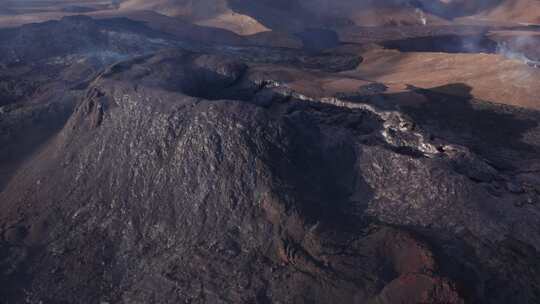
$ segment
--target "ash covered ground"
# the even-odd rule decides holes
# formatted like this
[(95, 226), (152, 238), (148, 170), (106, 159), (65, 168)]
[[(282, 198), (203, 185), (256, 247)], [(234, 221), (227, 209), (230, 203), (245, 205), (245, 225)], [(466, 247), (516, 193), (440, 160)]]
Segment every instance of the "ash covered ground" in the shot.
[(6, 1), (0, 8), (0, 303), (412, 303), (540, 303), (540, 31), (537, 1), (397, 1), (220, 1)]

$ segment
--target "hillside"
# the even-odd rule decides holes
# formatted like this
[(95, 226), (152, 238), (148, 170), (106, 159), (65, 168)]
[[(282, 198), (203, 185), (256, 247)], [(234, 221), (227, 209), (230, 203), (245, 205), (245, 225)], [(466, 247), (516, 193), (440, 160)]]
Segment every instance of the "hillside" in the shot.
[(485, 18), (492, 20), (499, 21), (506, 21), (511, 20), (515, 22), (538, 24), (540, 24), (540, 0), (507, 0), (502, 3), (494, 8), (485, 12), (480, 15), (480, 17)]
[(151, 1), (131, 0), (0, 0), (4, 13), (0, 19), (0, 304), (428, 304), (540, 304), (540, 28), (521, 22), (537, 13), (532, 0), (509, 1), (499, 0), (157, 0)]
[[(475, 120), (485, 114), (498, 123), (531, 128), (524, 124), (536, 114), (505, 111), (493, 105), (478, 103), (479, 109), (466, 107), (468, 100), (462, 99), (446, 111), (461, 111), (461, 120), (428, 120), (423, 109), (407, 108), (409, 115), (339, 100), (308, 98), (279, 85), (285, 79), (258, 71), (257, 55), (246, 48), (243, 61), (217, 51), (215, 55), (172, 49), (112, 65), (89, 83), (64, 127), (22, 166), (0, 194), (3, 205), (0, 248), (2, 252), (0, 300), (11, 302), (30, 297), (31, 301), (89, 303), (98, 295), (101, 302), (172, 303), (186, 301), (210, 301), (214, 303), (333, 303), (395, 303), (406, 297), (410, 303), (504, 303), (511, 299), (534, 303), (540, 269), (535, 249), (523, 242), (539, 242), (538, 219), (528, 211), (535, 206), (521, 204), (523, 194), (536, 198), (535, 189), (524, 186), (519, 195), (513, 187), (534, 181), (535, 175), (516, 178), (490, 165), (495, 154), (469, 143), (465, 130), (471, 126), (490, 128)], [(499, 148), (512, 164), (535, 159), (534, 147), (523, 145), (499, 146), (499, 139), (511, 140), (514, 128), (507, 133), (478, 141)], [(445, 106), (440, 96), (428, 90), (418, 92), (433, 100), (431, 105)], [(507, 178), (509, 184), (496, 185)]]
[(296, 31), (300, 31), (321, 22), (329, 26), (337, 26), (346, 24), (351, 22), (358, 25), (376, 26), (383, 25), (403, 25), (422, 24), (426, 22), (435, 23), (441, 23), (442, 19), (424, 12), (408, 3), (389, 1), (383, 2), (327, 1), (323, 0), (315, 1), (281, 1), (209, 0), (201, 2), (187, 1), (156, 1), (152, 2), (135, 0), (129, 0), (121, 4), (122, 9), (137, 10), (153, 10), (171, 16), (181, 16), (191, 18), (202, 24), (209, 25), (231, 29), (238, 33), (253, 33), (270, 29)]
[(120, 9), (129, 11), (150, 10), (172, 17), (182, 17), (183, 19), (191, 21), (199, 25), (221, 28), (243, 35), (250, 35), (262, 32), (270, 30), (250, 16), (237, 13), (231, 9), (229, 4), (224, 0), (218, 0), (194, 1), (190, 0), (178, 1), (152, 1), (154, 2), (135, 0), (129, 0), (121, 3)]

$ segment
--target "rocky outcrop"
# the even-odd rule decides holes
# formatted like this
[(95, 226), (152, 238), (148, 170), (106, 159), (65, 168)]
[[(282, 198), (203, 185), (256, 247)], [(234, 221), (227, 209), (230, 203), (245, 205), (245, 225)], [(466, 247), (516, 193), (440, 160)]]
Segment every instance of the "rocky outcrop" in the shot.
[(0, 298), (3, 302), (56, 303), (88, 303), (96, 301), (114, 303), (399, 303), (504, 303), (517, 297), (522, 304), (538, 301), (538, 251), (540, 244), (535, 204), (520, 209), (511, 203), (516, 194), (504, 189), (496, 197), (489, 189), (506, 177), (466, 147), (433, 139), (406, 114), (335, 99), (316, 99), (297, 94), (271, 79), (259, 79), (246, 63), (214, 55), (180, 51), (167, 51), (114, 65), (91, 82), (64, 128), (19, 171), (0, 195), (2, 203), (0, 253)]
[(102, 20), (97, 20), (87, 16), (78, 15), (65, 17), (58, 21), (50, 21), (42, 23), (25, 25), (21, 27), (12, 29), (3, 29), (0, 33), (0, 38), (4, 42), (0, 47), (0, 63), (7, 66), (21, 64), (36, 64), (46, 59), (50, 65), (59, 60), (64, 60), (81, 55), (89, 57), (95, 57), (109, 63), (127, 59), (131, 55), (140, 55), (155, 51), (159, 48), (175, 45), (171, 40), (171, 36), (149, 28), (143, 23), (124, 18), (118, 18)]

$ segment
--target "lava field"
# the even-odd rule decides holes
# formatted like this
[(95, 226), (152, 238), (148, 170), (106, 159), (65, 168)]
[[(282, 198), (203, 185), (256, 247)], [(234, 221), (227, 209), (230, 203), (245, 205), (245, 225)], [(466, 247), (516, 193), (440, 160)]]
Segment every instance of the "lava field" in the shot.
[(15, 1), (0, 2), (0, 304), (180, 303), (311, 304), (342, 303), (393, 304), (540, 303), (540, 4), (537, 0), (467, 1), (388, 0), (380, 1), (153, 0)]

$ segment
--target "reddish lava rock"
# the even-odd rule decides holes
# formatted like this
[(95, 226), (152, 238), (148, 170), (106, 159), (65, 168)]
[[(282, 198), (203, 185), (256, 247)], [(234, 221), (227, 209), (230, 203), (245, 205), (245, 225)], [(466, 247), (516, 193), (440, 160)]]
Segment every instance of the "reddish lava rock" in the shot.
[(386, 286), (380, 294), (376, 302), (381, 303), (420, 304), (418, 303), (445, 304), (456, 304), (465, 303), (456, 290), (451, 282), (445, 279), (422, 274), (405, 274), (396, 279)]

